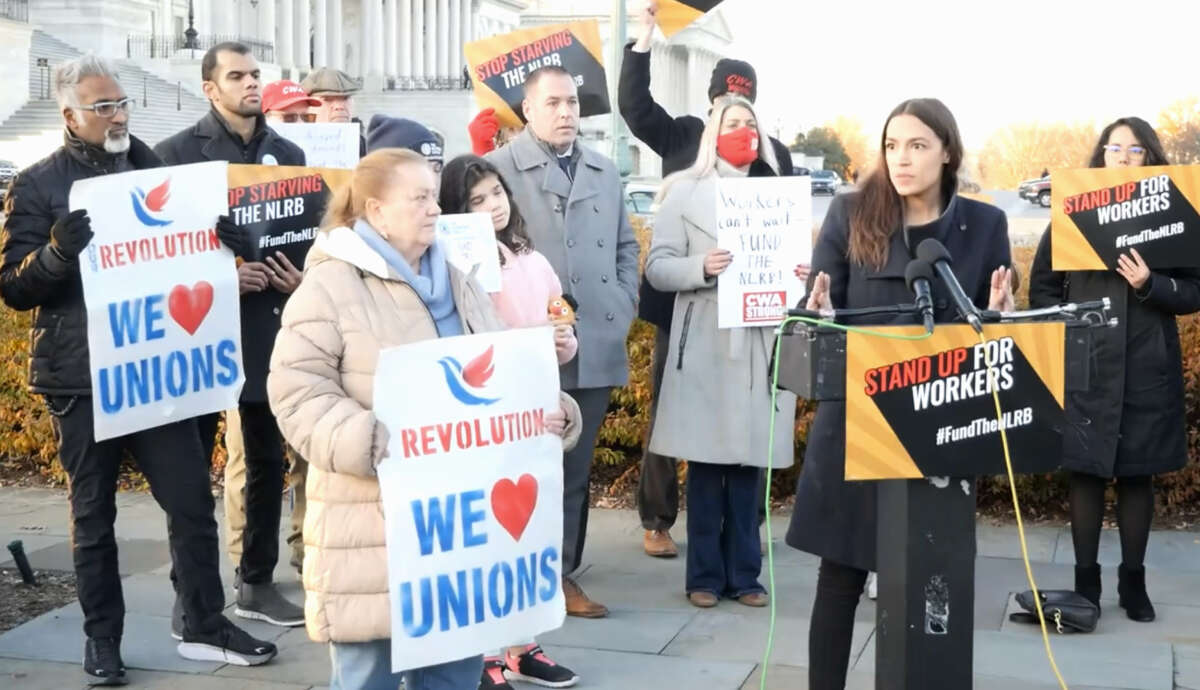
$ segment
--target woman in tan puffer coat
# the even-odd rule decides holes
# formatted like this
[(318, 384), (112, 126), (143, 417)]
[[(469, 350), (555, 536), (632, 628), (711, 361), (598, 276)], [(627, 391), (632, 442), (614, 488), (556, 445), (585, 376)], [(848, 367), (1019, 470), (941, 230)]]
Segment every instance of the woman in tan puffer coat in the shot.
[[(268, 388), (270, 401), (284, 437), (309, 463), (307, 513), (304, 528), (305, 552), (306, 626), (313, 641), (331, 643), (331, 688), (396, 688), (403, 676), (407, 690), (455, 690), (477, 686), (482, 668), (482, 656), (392, 674), (390, 661), (391, 629), (384, 518), (376, 470), (386, 451), (389, 431), (372, 412), (374, 373), (381, 349), (433, 338), (505, 329), (479, 283), (450, 266), (433, 236), (438, 209), (435, 176), (419, 153), (385, 148), (361, 159), (350, 184), (332, 199), (325, 224), (306, 260), (304, 279), (286, 307), (272, 357)], [(564, 394), (561, 409), (545, 417), (569, 446), (577, 436), (578, 407)]]

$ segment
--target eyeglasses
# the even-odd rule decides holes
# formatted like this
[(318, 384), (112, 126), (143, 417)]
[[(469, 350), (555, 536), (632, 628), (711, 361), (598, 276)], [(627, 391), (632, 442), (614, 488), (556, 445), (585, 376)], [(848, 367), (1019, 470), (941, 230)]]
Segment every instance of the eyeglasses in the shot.
[(300, 122), (309, 123), (313, 123), (316, 119), (316, 115), (311, 113), (283, 113), (277, 115), (279, 121), (286, 123), (296, 123)]
[(133, 110), (136, 104), (134, 99), (127, 97), (117, 101), (102, 101), (87, 105), (78, 106), (78, 110), (87, 110), (91, 111), (100, 118), (109, 119), (115, 116), (118, 110), (127, 114)]
[(1146, 153), (1146, 148), (1139, 146), (1130, 146), (1126, 148), (1116, 144), (1104, 145), (1104, 150), (1108, 153), (1115, 155), (1120, 155), (1125, 151), (1131, 158), (1139, 158), (1144, 157)]

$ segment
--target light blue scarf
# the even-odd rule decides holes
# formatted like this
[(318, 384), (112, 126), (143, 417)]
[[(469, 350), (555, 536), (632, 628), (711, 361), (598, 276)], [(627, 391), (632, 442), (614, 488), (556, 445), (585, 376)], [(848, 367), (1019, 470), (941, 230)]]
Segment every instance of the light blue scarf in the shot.
[(411, 266), (399, 252), (393, 247), (364, 219), (359, 219), (352, 229), (393, 269), (412, 287), (432, 314), (439, 337), (457, 336), (464, 333), (452, 293), (447, 262), (440, 244), (435, 241), (421, 257), (419, 274), (414, 274)]

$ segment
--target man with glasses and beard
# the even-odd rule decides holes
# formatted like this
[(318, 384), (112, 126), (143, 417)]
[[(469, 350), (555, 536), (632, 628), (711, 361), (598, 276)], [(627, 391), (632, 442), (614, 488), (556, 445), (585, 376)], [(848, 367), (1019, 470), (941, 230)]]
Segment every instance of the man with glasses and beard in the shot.
[[(277, 653), (273, 644), (252, 638), (223, 616), (224, 598), (219, 574), (217, 534), (207, 461), (193, 420), (179, 421), (98, 442), (94, 436), (86, 311), (78, 258), (94, 237), (86, 208), (68, 212), (70, 187), (76, 180), (162, 166), (161, 160), (144, 144), (127, 133), (133, 102), (120, 85), (115, 63), (90, 55), (63, 64), (55, 73), (55, 92), (65, 123), (65, 145), (17, 175), (6, 201), (0, 273), (0, 296), (11, 309), (33, 311), (29, 380), (31, 392), (44, 398), (55, 432), (61, 465), (68, 476), (73, 558), (86, 638), (83, 665), (91, 685), (121, 685), (128, 682), (120, 651), (125, 611), (114, 530), (116, 489), (123, 453), (131, 452), (168, 519), (170, 551), (177, 572), (181, 626), (178, 653), (185, 658), (251, 665), (265, 663)], [(224, 224), (216, 229), (221, 240), (236, 253), (245, 241), (237, 229)]]
[[(245, 473), (243, 546), (234, 581), (238, 594), (234, 614), (288, 628), (304, 624), (303, 608), (287, 600), (273, 584), (274, 570), (278, 560), (285, 456), (282, 437), (268, 403), (265, 386), (270, 357), (286, 299), (300, 284), (301, 272), (279, 251), (257, 262), (248, 253), (239, 264), (243, 358), (246, 378), (236, 415), (227, 416), (227, 445), (243, 446)], [(204, 91), (213, 108), (198, 123), (161, 142), (155, 149), (168, 165), (223, 160), (231, 163), (304, 166), (304, 151), (268, 127), (262, 109), (259, 65), (247, 46), (233, 42), (217, 44), (204, 55), (201, 66)], [(210, 457), (217, 426), (217, 414), (199, 418), (201, 438)], [(179, 634), (179, 605), (177, 601), (173, 625), (174, 634)], [(239, 516), (226, 516), (234, 524)]]

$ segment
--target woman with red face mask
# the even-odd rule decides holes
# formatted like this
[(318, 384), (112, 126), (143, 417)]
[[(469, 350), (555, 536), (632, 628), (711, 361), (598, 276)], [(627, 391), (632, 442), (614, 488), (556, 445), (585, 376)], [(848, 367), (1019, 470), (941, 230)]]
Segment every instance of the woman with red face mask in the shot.
[(690, 602), (697, 607), (714, 607), (723, 596), (750, 606), (765, 606), (769, 597), (758, 579), (761, 567), (757, 514), (759, 470), (766, 465), (772, 415), (776, 415), (773, 468), (791, 466), (795, 396), (780, 392), (777, 408), (772, 410), (768, 370), (773, 338), (771, 326), (718, 330), (717, 284), (733, 259), (729, 251), (717, 248), (716, 206), (718, 179), (746, 177), (760, 155), (770, 172), (778, 169), (769, 140), (759, 126), (750, 103), (739, 97), (724, 97), (715, 101), (694, 165), (665, 179), (659, 198), (662, 205), (656, 216), (654, 238), (644, 269), (649, 283), (658, 290), (676, 293), (666, 367), (650, 441), (651, 452), (688, 459), (686, 592)]

